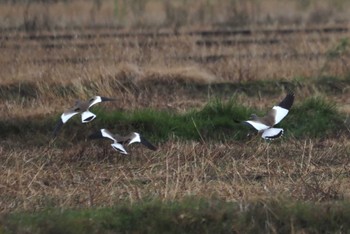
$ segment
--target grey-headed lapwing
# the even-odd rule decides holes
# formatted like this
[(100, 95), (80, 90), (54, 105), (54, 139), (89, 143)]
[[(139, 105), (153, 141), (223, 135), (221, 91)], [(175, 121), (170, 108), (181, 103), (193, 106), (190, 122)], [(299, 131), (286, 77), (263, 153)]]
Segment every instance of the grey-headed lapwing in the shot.
[(81, 113), (81, 117), (82, 123), (86, 123), (90, 122), (96, 118), (95, 114), (89, 111), (89, 108), (94, 105), (101, 102), (110, 101), (114, 101), (115, 99), (108, 98), (99, 96), (95, 96), (86, 101), (82, 101), (78, 100), (75, 105), (64, 112), (57, 123), (53, 132), (53, 135), (56, 136), (59, 130), (69, 119), (78, 114)]
[(128, 146), (129, 145), (136, 142), (141, 143), (151, 150), (156, 150), (157, 148), (143, 137), (143, 136), (138, 133), (134, 132), (131, 133), (126, 136), (121, 136), (118, 134), (112, 134), (109, 130), (105, 129), (99, 129), (101, 130), (97, 132), (90, 135), (89, 138), (90, 139), (108, 138), (115, 142), (114, 143), (110, 145), (117, 151), (123, 154), (128, 154), (124, 147), (123, 148), (123, 144), (128, 143)]
[(279, 123), (288, 113), (294, 101), (294, 93), (288, 93), (287, 95), (278, 105), (273, 107), (265, 116), (261, 117), (259, 117), (254, 114), (251, 115), (251, 120), (243, 121), (244, 124), (247, 124), (255, 128), (258, 132), (262, 132), (262, 138), (271, 140), (279, 137), (283, 135), (284, 130), (281, 128), (273, 128), (273, 126)]

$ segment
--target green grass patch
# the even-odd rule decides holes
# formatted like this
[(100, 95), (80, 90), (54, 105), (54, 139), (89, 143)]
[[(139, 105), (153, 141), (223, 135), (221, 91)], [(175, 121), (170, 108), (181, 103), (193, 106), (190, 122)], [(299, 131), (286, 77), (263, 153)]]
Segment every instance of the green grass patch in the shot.
[[(108, 113), (99, 108), (98, 112), (99, 119), (95, 121), (97, 125), (105, 126), (121, 133), (127, 133), (130, 131), (137, 131), (143, 133), (151, 139), (159, 141), (167, 140), (171, 135), (186, 140), (209, 140), (213, 139), (222, 140), (227, 138), (234, 139), (242, 139), (246, 127), (240, 124), (235, 123), (232, 119), (242, 119), (246, 117), (250, 111), (248, 108), (237, 104), (234, 100), (227, 102), (216, 100), (208, 103), (201, 111), (193, 110), (185, 114), (181, 114), (165, 111), (159, 111), (148, 109), (138, 110), (131, 112), (112, 112)], [(234, 131), (238, 129), (240, 131)]]
[(2, 216), (0, 220), (1, 229), (5, 233), (99, 233), (103, 232), (120, 233), (230, 233), (234, 232), (241, 233), (267, 233), (271, 232), (284, 233), (298, 232), (315, 233), (326, 233), (345, 232), (350, 229), (350, 202), (344, 201), (325, 203), (305, 202), (284, 200), (259, 201), (241, 204), (216, 200), (209, 200), (194, 198), (188, 198), (181, 201), (162, 202), (158, 201), (151, 201), (139, 202), (132, 205), (128, 204), (120, 204), (113, 207), (78, 210), (65, 210), (53, 209), (32, 213), (14, 213)]
[[(137, 131), (142, 132), (155, 141), (162, 141), (167, 140), (169, 136), (175, 136), (182, 139), (203, 140), (207, 141), (214, 140), (218, 141), (229, 140), (245, 140), (248, 133), (255, 130), (249, 127), (236, 122), (233, 120), (247, 120), (252, 113), (263, 115), (270, 110), (257, 110), (238, 104), (236, 100), (232, 99), (226, 102), (217, 99), (210, 102), (201, 110), (194, 110), (184, 114), (178, 114), (164, 111), (148, 110), (138, 110), (131, 112), (116, 112), (108, 113), (102, 110), (98, 113), (100, 118), (96, 121), (98, 125), (105, 126), (121, 132)], [(318, 97), (312, 97), (292, 107), (291, 111), (281, 123), (277, 125), (285, 129), (286, 133), (286, 137), (291, 136), (299, 138), (312, 138), (331, 137), (343, 132), (345, 115), (338, 112), (334, 103), (329, 102), (322, 98)]]
[[(252, 112), (262, 116), (270, 109), (264, 110), (254, 110), (248, 107), (241, 105), (234, 99), (225, 102), (218, 99), (210, 102), (202, 110), (193, 110), (183, 114), (166, 111), (161, 111), (149, 109), (136, 110), (128, 112), (116, 111), (107, 111), (96, 107), (93, 111), (97, 114), (98, 118), (91, 123), (82, 125), (79, 118), (75, 117), (63, 126), (58, 139), (69, 141), (79, 141), (84, 139), (90, 134), (102, 128), (110, 129), (113, 132), (121, 134), (127, 134), (131, 131), (136, 131), (141, 133), (150, 140), (157, 142), (165, 141), (174, 136), (185, 140), (210, 141), (243, 140), (247, 139), (247, 134), (255, 130), (248, 126), (243, 125), (233, 120), (247, 120)], [(344, 123), (345, 116), (337, 111), (335, 104), (328, 102), (321, 98), (311, 97), (300, 103), (295, 104), (288, 115), (281, 123), (277, 125), (285, 129), (286, 133), (286, 137), (291, 136), (302, 138), (314, 138), (338, 136), (340, 134), (345, 132)], [(0, 122), (0, 136), (19, 135), (24, 139), (31, 137), (33, 141), (38, 141), (46, 144), (52, 136), (52, 131), (59, 116), (42, 119), (29, 119), (13, 120), (6, 122)], [(34, 132), (36, 135), (35, 139), (32, 137)]]
[(292, 109), (290, 114), (286, 118), (286, 120), (281, 122), (281, 126), (288, 129), (289, 133), (299, 138), (305, 136), (313, 138), (314, 137), (318, 137), (318, 138), (331, 136), (335, 136), (340, 133), (344, 130), (344, 122), (345, 116), (337, 111), (335, 103), (328, 102), (321, 98), (317, 97), (313, 97), (307, 99), (299, 105)]

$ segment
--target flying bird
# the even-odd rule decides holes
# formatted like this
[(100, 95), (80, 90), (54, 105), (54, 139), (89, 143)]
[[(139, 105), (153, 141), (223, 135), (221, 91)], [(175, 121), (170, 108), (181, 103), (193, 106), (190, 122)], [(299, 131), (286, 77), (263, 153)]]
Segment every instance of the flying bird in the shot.
[(253, 114), (251, 116), (251, 120), (243, 121), (243, 123), (251, 126), (255, 128), (258, 132), (262, 132), (262, 138), (270, 140), (273, 139), (280, 137), (283, 133), (285, 131), (281, 128), (273, 128), (273, 126), (279, 123), (288, 113), (294, 101), (294, 93), (290, 92), (286, 96), (278, 105), (273, 107), (266, 115), (262, 117), (258, 117), (257, 115)]
[(75, 105), (64, 112), (61, 116), (54, 129), (53, 134), (55, 136), (56, 136), (61, 127), (70, 119), (74, 116), (80, 113), (81, 113), (81, 117), (82, 123), (86, 123), (90, 122), (96, 118), (95, 114), (89, 111), (89, 108), (94, 105), (101, 102), (110, 101), (114, 101), (115, 99), (104, 97), (99, 96), (95, 96), (89, 99), (90, 100), (84, 101), (78, 100)]
[(111, 143), (112, 148), (119, 152), (123, 154), (128, 154), (123, 145), (123, 144), (128, 143), (128, 145), (135, 143), (140, 143), (152, 150), (157, 150), (157, 148), (143, 137), (143, 136), (138, 133), (134, 132), (131, 133), (126, 136), (122, 136), (118, 134), (114, 134), (109, 131), (110, 130), (104, 129), (99, 129), (101, 130), (91, 135), (90, 134), (89, 139), (94, 139), (107, 138), (113, 141), (112, 145)]

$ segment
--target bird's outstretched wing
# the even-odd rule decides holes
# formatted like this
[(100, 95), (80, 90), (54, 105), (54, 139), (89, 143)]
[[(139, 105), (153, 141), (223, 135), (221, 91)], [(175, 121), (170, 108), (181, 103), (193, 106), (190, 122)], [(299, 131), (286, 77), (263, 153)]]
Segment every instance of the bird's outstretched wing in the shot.
[(278, 124), (288, 113), (290, 109), (293, 104), (294, 100), (294, 93), (288, 93), (286, 97), (276, 106), (275, 105), (269, 113), (270, 115), (271, 113), (274, 117), (275, 118), (274, 125)]
[(157, 148), (151, 143), (141, 135), (138, 133), (135, 132), (128, 135), (130, 136), (129, 138), (130, 140), (128, 145), (138, 142), (142, 144), (148, 148), (152, 150), (157, 150)]
[(104, 97), (99, 96), (96, 96), (92, 97), (89, 101), (89, 106), (88, 106), (89, 108), (94, 105), (101, 102), (110, 101), (115, 101), (116, 99)]
[(56, 137), (58, 132), (65, 123), (71, 118), (75, 115), (79, 113), (79, 111), (74, 111), (74, 108), (72, 108), (68, 110), (63, 113), (60, 118), (57, 122), (53, 131), (53, 136)]
[(269, 140), (275, 139), (278, 138), (283, 135), (284, 130), (281, 128), (269, 128), (271, 129), (264, 130), (263, 135), (262, 133), (262, 138)]
[(112, 148), (119, 152), (123, 154), (128, 154), (124, 147), (123, 146), (123, 145), (116, 142), (112, 144), (111, 143)]
[(112, 133), (106, 129), (99, 129), (101, 130), (92, 134), (90, 134), (88, 138), (91, 139), (98, 139), (107, 138), (115, 142), (117, 142)]

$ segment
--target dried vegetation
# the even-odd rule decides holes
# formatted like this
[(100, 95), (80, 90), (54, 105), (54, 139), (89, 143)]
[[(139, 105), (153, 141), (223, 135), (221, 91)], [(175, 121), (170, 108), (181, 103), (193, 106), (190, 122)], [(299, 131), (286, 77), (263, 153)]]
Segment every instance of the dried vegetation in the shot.
[[(0, 10), (8, 15), (8, 20), (0, 20), (3, 29), (0, 40), (0, 142), (0, 212), (38, 211), (49, 207), (74, 208), (108, 207), (120, 203), (129, 204), (147, 200), (181, 201), (188, 197), (214, 198), (241, 203), (262, 200), (285, 198), (298, 201), (331, 202), (349, 199), (350, 193), (349, 157), (350, 153), (349, 130), (349, 29), (344, 22), (349, 15), (335, 7), (348, 4), (339, 0), (329, 12), (328, 1), (318, 4), (312, 1), (299, 1), (289, 17), (271, 10), (276, 2), (272, 0), (266, 3), (251, 1), (224, 1), (217, 5), (212, 1), (196, 1), (191, 12), (181, 4), (176, 4), (169, 1), (148, 1), (143, 5), (133, 1), (122, 1), (115, 9), (112, 1), (92, 1), (87, 4), (77, 1), (40, 4), (6, 4)], [(107, 142), (85, 142), (86, 131), (77, 129), (78, 123), (73, 121), (57, 141), (51, 141), (47, 128), (61, 112), (79, 98), (84, 99), (96, 94), (117, 98), (116, 103), (107, 103), (96, 111), (102, 116), (96, 123), (117, 126), (106, 113), (131, 113), (135, 110), (148, 108), (155, 113), (159, 111), (181, 115), (193, 112), (193, 116), (209, 115), (222, 110), (226, 118), (231, 109), (215, 109), (208, 111), (207, 103), (218, 98), (224, 103), (234, 96), (237, 103), (246, 108), (266, 110), (283, 97), (287, 89), (293, 89), (296, 94), (295, 107), (303, 114), (289, 113), (290, 126), (286, 122), (287, 136), (275, 142), (263, 142), (259, 136), (251, 136), (243, 141), (233, 140), (234, 128), (227, 128), (219, 139), (208, 138), (211, 132), (198, 129), (193, 118), (176, 120), (185, 122), (193, 121), (198, 138), (176, 136), (176, 127), (164, 131), (167, 136), (157, 141), (158, 151), (152, 152), (139, 146), (131, 147), (131, 154), (125, 157), (116, 153)], [(132, 120), (123, 130), (137, 128), (146, 129), (143, 124), (155, 118), (152, 114), (137, 117), (124, 114)], [(310, 96), (322, 96), (327, 102), (317, 106), (320, 99), (305, 99)], [(235, 10), (231, 12), (225, 11), (220, 17), (216, 14), (229, 6)], [(67, 9), (65, 18), (59, 19), (61, 9)], [(77, 9), (83, 12), (78, 18), (75, 13)], [(221, 119), (223, 126), (228, 127), (226, 119)], [(336, 108), (328, 103), (338, 103)], [(311, 6), (303, 6), (304, 2), (308, 2)], [(15, 18), (16, 13), (25, 16)], [(34, 18), (36, 11), (42, 12)], [(308, 137), (300, 137), (306, 132)], [(245, 27), (232, 27), (238, 24)]]
[(220, 143), (201, 143), (190, 141), (185, 142), (172, 140), (160, 145), (160, 151), (152, 152), (137, 146), (131, 148), (131, 156), (117, 155), (108, 143), (84, 142), (61, 149), (53, 147), (27, 147), (19, 144), (18, 148), (1, 147), (1, 211), (39, 210), (48, 207), (74, 208), (108, 206), (122, 202), (131, 203), (142, 200), (181, 200), (189, 195), (210, 198), (215, 197), (229, 201), (245, 202), (276, 197), (287, 197), (304, 201), (327, 201), (348, 199), (350, 194), (348, 166), (349, 144), (346, 139), (332, 140), (291, 140), (272, 143), (267, 143), (255, 138), (249, 142), (241, 143), (229, 141)]

